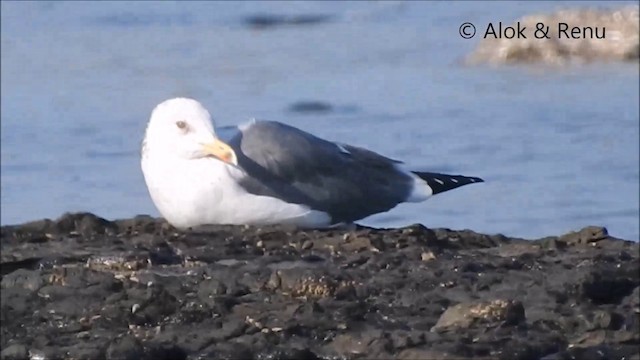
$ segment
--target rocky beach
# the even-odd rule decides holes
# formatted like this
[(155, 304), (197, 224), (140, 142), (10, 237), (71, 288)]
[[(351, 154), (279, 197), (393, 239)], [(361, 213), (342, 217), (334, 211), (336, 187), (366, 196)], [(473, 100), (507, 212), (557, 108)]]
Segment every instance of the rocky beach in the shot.
[(640, 359), (639, 243), (610, 237), (605, 228), (594, 226), (564, 235), (531, 240), (481, 234), (468, 230), (430, 229), (417, 225), (396, 229), (352, 228), (325, 230), (305, 230), (283, 227), (209, 226), (179, 232), (160, 219), (142, 216), (112, 222), (89, 213), (75, 213), (53, 220), (43, 220), (1, 228), (2, 312), (2, 359), (464, 359), (469, 358), (514, 359)]

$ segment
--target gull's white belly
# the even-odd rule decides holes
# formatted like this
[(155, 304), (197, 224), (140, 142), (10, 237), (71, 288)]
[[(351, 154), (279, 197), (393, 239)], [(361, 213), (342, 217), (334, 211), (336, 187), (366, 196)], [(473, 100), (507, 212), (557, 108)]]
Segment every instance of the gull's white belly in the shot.
[(214, 159), (206, 158), (173, 163), (171, 167), (160, 161), (154, 163), (152, 158), (142, 159), (142, 169), (152, 200), (164, 218), (173, 225), (181, 228), (207, 224), (240, 224), (255, 225), (278, 224), (292, 224), (305, 227), (322, 227), (330, 225), (331, 220), (328, 214), (310, 209), (303, 205), (287, 203), (276, 198), (254, 195), (247, 192), (234, 180), (245, 175), (242, 171)]

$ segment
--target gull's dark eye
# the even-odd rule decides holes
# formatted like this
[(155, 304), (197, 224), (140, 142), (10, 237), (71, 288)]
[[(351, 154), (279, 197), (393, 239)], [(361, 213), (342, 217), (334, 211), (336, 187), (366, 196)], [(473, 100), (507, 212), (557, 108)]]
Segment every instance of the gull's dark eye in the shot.
[(176, 124), (178, 128), (183, 130), (187, 129), (187, 123), (184, 121), (177, 121)]

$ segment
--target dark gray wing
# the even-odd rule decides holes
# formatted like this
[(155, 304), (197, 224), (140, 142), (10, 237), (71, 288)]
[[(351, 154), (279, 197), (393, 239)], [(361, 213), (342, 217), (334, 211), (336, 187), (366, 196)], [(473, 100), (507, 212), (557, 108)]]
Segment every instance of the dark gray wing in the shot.
[(229, 145), (235, 150), (239, 166), (245, 170), (249, 176), (239, 182), (249, 192), (255, 194), (276, 197), (288, 202), (308, 205), (313, 209), (326, 212), (331, 216), (334, 223), (354, 221), (375, 213), (387, 211), (405, 200), (412, 189), (413, 183), (412, 177), (398, 170), (395, 166), (398, 162), (362, 148), (330, 142), (298, 129), (278, 122), (268, 121), (256, 121), (244, 129), (229, 141)]

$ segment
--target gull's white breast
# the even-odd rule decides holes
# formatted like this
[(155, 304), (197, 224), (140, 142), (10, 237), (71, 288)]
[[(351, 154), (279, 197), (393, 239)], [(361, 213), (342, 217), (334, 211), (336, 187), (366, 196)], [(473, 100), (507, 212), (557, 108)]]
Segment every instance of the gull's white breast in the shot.
[(141, 166), (150, 195), (155, 205), (164, 218), (174, 226), (182, 228), (206, 224), (242, 224), (251, 225), (282, 224), (293, 224), (306, 227), (320, 227), (329, 225), (331, 221), (330, 216), (323, 212), (312, 210), (303, 205), (287, 203), (277, 198), (254, 195), (246, 192), (236, 181), (246, 175), (242, 170), (211, 158), (189, 159), (178, 159), (154, 158), (151, 153), (142, 156)]

